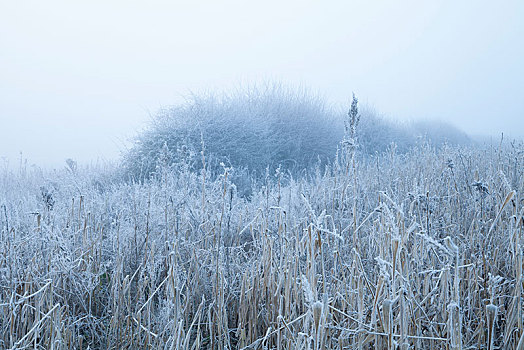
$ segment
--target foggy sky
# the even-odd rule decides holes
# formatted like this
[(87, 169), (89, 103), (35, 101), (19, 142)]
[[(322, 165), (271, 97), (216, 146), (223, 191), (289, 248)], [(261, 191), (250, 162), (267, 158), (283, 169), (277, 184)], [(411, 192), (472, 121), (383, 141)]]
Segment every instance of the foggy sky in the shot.
[(55, 1), (2, 1), (0, 5), (0, 155), (16, 165), (21, 150), (31, 164), (62, 166), (67, 157), (91, 163), (97, 159), (117, 159), (128, 138), (143, 127), (159, 107), (176, 103), (190, 90), (223, 90), (244, 83), (273, 80), (308, 87), (321, 93), (332, 103), (347, 104), (353, 91), (365, 102), (391, 118), (403, 120), (436, 118), (448, 121), (471, 134), (509, 134), (524, 137), (524, 1), (518, 1), (219, 1)]

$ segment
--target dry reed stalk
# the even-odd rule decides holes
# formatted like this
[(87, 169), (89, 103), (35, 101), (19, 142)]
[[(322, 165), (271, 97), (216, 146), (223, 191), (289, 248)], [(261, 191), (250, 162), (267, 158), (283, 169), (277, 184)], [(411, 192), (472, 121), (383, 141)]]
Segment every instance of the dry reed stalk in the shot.
[(385, 299), (382, 306), (384, 317), (384, 330), (387, 335), (387, 350), (393, 350), (395, 345), (393, 339), (393, 319), (394, 321), (393, 312), (393, 307), (394, 301), (390, 299)]
[(488, 304), (486, 307), (487, 323), (487, 349), (489, 350), (493, 349), (494, 345), (495, 333), (495, 328), (498, 310), (498, 309), (499, 308), (492, 304)]

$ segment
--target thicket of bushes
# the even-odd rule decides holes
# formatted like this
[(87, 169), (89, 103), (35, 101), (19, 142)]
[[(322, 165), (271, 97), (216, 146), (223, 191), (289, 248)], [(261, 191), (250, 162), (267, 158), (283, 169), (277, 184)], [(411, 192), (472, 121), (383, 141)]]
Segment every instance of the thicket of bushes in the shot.
[(245, 169), (255, 178), (264, 177), (267, 167), (272, 174), (276, 168), (280, 167), (282, 171), (296, 174), (320, 161), (325, 163), (335, 155), (343, 130), (337, 127), (337, 121), (330, 108), (317, 96), (305, 90), (293, 90), (277, 85), (260, 88), (254, 87), (230, 94), (216, 95), (211, 94), (191, 95), (183, 105), (163, 109), (155, 117), (150, 128), (138, 136), (134, 145), (125, 157), (124, 164), (129, 174), (139, 178), (148, 176), (155, 171), (160, 160), (169, 159), (169, 163), (189, 162), (193, 169), (200, 169), (203, 165), (201, 150), (205, 148), (206, 166), (213, 173), (222, 172), (220, 162), (238, 169)]
[[(162, 109), (153, 119), (149, 128), (136, 137), (134, 144), (124, 157), (125, 174), (139, 180), (145, 179), (157, 171), (159, 165), (183, 165), (195, 170), (201, 169), (204, 163), (201, 154), (203, 147), (207, 169), (216, 174), (223, 172), (220, 163), (234, 167), (236, 182), (248, 179), (258, 180), (264, 177), (268, 168), (271, 175), (279, 166), (282, 172), (298, 177), (313, 166), (332, 163), (344, 133), (344, 119), (347, 112), (326, 104), (321, 97), (304, 89), (294, 89), (275, 84), (244, 89), (228, 94), (193, 94), (183, 104)], [(372, 155), (386, 151), (394, 142), (399, 152), (406, 152), (422, 140), (426, 140), (437, 146), (447, 142), (451, 144), (463, 144), (469, 142), (466, 135), (453, 127), (442, 123), (419, 122), (405, 125), (397, 124), (379, 116), (370, 110), (363, 111), (358, 133), (361, 154)]]
[(448, 123), (442, 121), (422, 120), (400, 123), (382, 116), (373, 109), (366, 107), (361, 112), (362, 116), (358, 131), (359, 137), (360, 150), (363, 155), (374, 155), (382, 153), (388, 149), (394, 144), (397, 152), (405, 153), (416, 146), (428, 142), (435, 147), (441, 147), (446, 144), (451, 145), (462, 146), (471, 145), (472, 141), (466, 133)]

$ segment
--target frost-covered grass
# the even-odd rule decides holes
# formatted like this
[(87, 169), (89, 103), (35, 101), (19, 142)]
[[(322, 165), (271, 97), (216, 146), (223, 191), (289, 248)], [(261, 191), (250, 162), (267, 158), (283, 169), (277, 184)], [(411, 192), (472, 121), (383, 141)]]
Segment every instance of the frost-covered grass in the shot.
[(351, 165), (351, 169), (336, 166), (305, 180), (282, 179), (286, 174), (271, 175), (249, 200), (238, 195), (229, 179), (235, 169), (226, 169), (216, 180), (203, 173), (196, 174), (183, 167), (162, 170), (144, 185), (115, 181), (109, 169), (70, 169), (51, 172), (34, 169), (3, 169), (0, 173), (0, 348), (77, 349), (141, 348), (188, 349), (456, 349), (499, 348), (514, 349), (523, 344), (523, 277), (524, 149), (522, 145), (503, 149), (466, 149), (421, 147), (404, 154), (391, 153)]

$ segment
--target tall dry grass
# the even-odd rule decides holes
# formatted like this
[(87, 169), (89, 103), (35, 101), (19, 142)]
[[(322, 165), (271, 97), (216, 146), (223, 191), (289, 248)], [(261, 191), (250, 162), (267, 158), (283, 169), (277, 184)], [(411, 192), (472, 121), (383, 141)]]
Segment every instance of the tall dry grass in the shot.
[(281, 182), (284, 173), (269, 177), (263, 187), (255, 189), (249, 201), (238, 196), (229, 178), (234, 169), (226, 169), (217, 180), (187, 171), (172, 172), (167, 168), (145, 184), (119, 183), (103, 176), (104, 171), (84, 169), (46, 172), (35, 169), (3, 169), (0, 175), (0, 348), (7, 349), (320, 349), (523, 349), (523, 222), (524, 206), (523, 147), (500, 149), (433, 149), (425, 145), (403, 156), (392, 152), (366, 161), (352, 161), (351, 171), (339, 166), (312, 175), (308, 180)]

